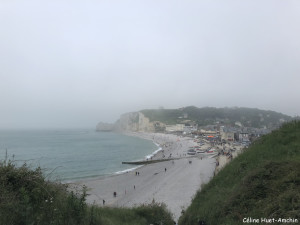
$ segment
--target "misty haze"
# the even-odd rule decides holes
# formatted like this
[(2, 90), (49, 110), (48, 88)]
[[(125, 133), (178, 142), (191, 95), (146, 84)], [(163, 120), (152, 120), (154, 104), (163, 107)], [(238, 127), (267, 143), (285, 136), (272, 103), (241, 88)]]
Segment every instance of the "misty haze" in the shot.
[(35, 224), (105, 225), (110, 224), (134, 225), (165, 224), (195, 225), (262, 223), (299, 223), (300, 131), (300, 90), (300, 2), (296, 0), (188, 1), (155, 0), (151, 1), (123, 0), (84, 1), (58, 0), (47, 1), (29, 0), (0, 0), (0, 225)]
[(241, 2), (227, 1), (210, 2), (206, 1), (188, 3), (165, 1), (144, 2), (134, 1), (101, 2), (91, 1), (85, 3), (77, 1), (53, 1), (45, 3), (31, 0), (26, 2), (18, 1), (1, 1), (0, 6), (1, 35), (0, 40), (0, 75), (1, 79), (0, 88), (1, 108), (0, 127), (5, 128), (45, 128), (92, 127), (100, 120), (107, 122), (115, 122), (122, 113), (146, 109), (154, 109), (161, 106), (172, 109), (188, 106), (205, 107), (231, 107), (236, 106), (272, 110), (292, 116), (300, 115), (300, 107), (297, 103), (300, 98), (300, 93), (298, 89), (300, 68), (299, 63), (300, 54), (299, 5), (298, 1), (245, 1)]

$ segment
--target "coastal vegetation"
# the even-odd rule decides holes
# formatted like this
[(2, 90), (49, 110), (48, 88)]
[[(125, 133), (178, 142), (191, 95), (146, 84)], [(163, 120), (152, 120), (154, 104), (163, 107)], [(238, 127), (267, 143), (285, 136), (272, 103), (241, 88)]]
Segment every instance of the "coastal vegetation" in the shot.
[(226, 124), (233, 124), (238, 121), (245, 126), (260, 128), (265, 126), (269, 128), (275, 127), (284, 121), (288, 121), (292, 119), (292, 117), (276, 112), (268, 110), (263, 110), (251, 108), (234, 107), (232, 108), (227, 107), (223, 108), (207, 107), (202, 108), (198, 108), (193, 106), (176, 109), (147, 109), (139, 111), (144, 114), (148, 118), (152, 121), (159, 121), (166, 124), (172, 124), (181, 123), (187, 120), (191, 120), (196, 122), (199, 126), (205, 125), (209, 125), (218, 122)]
[(126, 225), (173, 224), (172, 216), (166, 209), (164, 205), (153, 202), (153, 204), (136, 207), (131, 209), (127, 208), (119, 208), (101, 207), (94, 205), (88, 205), (85, 200), (87, 195), (85, 186), (81, 191), (70, 191), (68, 185), (47, 180), (44, 175), (41, 168), (31, 169), (25, 164), (18, 168), (13, 162), (4, 160), (0, 165), (0, 225), (94, 225)]
[[(193, 200), (191, 205), (180, 219), (179, 224), (186, 225), (199, 224), (199, 221), (205, 221), (206, 224), (229, 224), (234, 225), (243, 223), (243, 219), (252, 218), (275, 218), (299, 219), (300, 211), (300, 121), (294, 121), (283, 125), (280, 129), (276, 130), (253, 143), (245, 152), (236, 158), (222, 170), (207, 184), (197, 194)], [(280, 222), (272, 224), (282, 224)]]
[[(204, 185), (194, 198), (191, 204), (182, 215), (179, 220), (179, 225), (193, 225), (203, 221), (208, 225), (242, 224), (244, 219), (251, 217), (255, 219), (268, 218), (300, 219), (300, 121), (293, 121), (282, 125), (280, 129), (275, 130), (257, 140), (248, 148), (220, 171), (208, 184)], [(131, 208), (100, 207), (86, 204), (87, 191), (85, 186), (82, 190), (73, 190), (66, 184), (50, 181), (46, 177), (41, 168), (33, 169), (26, 165), (18, 166), (6, 159), (0, 163), (0, 225), (42, 225), (46, 224), (61, 225), (115, 225), (122, 224), (126, 225), (173, 224), (172, 215), (166, 209), (165, 205), (153, 202), (152, 204)]]

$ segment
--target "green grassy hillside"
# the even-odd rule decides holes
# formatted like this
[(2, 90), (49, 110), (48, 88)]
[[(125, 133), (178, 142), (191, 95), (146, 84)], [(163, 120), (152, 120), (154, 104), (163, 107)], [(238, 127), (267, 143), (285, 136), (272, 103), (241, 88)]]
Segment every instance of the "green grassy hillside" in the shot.
[[(300, 121), (287, 124), (256, 141), (247, 151), (236, 158), (214, 177), (195, 197), (191, 205), (180, 219), (179, 225), (197, 225), (201, 220), (210, 225), (228, 225), (243, 224), (243, 218), (290, 218), (299, 220), (300, 210)], [(12, 162), (0, 162), (0, 225), (97, 225), (139, 225), (160, 224), (169, 225), (173, 224), (171, 216), (164, 206), (156, 204), (129, 209), (125, 208), (114, 208), (90, 206), (85, 203), (86, 194), (85, 189), (77, 193), (68, 191), (67, 186), (63, 184), (47, 181), (40, 168), (32, 170), (25, 165), (17, 168)]]
[(85, 189), (77, 193), (68, 191), (67, 185), (48, 181), (44, 177), (40, 168), (32, 170), (25, 165), (21, 167), (17, 167), (13, 164), (9, 162), (0, 162), (0, 225), (145, 225), (154, 224), (158, 225), (163, 224), (169, 225), (173, 224), (170, 213), (166, 211), (164, 206), (157, 204), (137, 207), (132, 209), (124, 208), (114, 208), (91, 206), (85, 203), (86, 194)]
[[(237, 121), (241, 122), (244, 126), (250, 126), (259, 128), (264, 126), (271, 127), (276, 126), (280, 124), (280, 119), (285, 119), (283, 120), (288, 121), (292, 119), (291, 117), (277, 112), (257, 109), (247, 108), (219, 108), (209, 107), (199, 108), (192, 106), (179, 109), (151, 109), (141, 110), (142, 113), (152, 121), (159, 121), (168, 124), (175, 124), (185, 120), (192, 120), (196, 122), (200, 125), (205, 125), (212, 124), (217, 121), (220, 121), (224, 123), (234, 124)], [(184, 119), (184, 113), (188, 117)]]
[[(255, 218), (291, 218), (300, 220), (299, 216), (300, 214), (300, 121), (296, 122), (291, 122), (282, 126), (279, 130), (274, 131), (268, 135), (264, 136), (253, 144), (247, 151), (236, 158), (214, 177), (208, 184), (203, 187), (201, 192), (197, 193), (191, 205), (180, 219), (179, 225), (191, 225), (198, 224), (201, 220), (210, 225), (228, 225), (243, 224), (243, 219), (248, 217)], [(279, 222), (274, 224), (284, 224)]]

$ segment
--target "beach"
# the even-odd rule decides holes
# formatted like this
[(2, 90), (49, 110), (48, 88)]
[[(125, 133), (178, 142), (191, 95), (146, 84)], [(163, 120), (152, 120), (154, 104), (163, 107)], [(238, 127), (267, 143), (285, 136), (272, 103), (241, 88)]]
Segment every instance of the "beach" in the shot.
[[(182, 210), (185, 210), (190, 204), (193, 197), (201, 187), (201, 185), (207, 183), (213, 176), (216, 165), (216, 160), (212, 158), (188, 156), (186, 151), (191, 147), (198, 144), (192, 139), (187, 137), (182, 137), (172, 134), (150, 133), (127, 133), (127, 135), (131, 135), (150, 140), (159, 145), (159, 151), (154, 155), (148, 156), (148, 160), (167, 159), (171, 159), (167, 161), (145, 165), (124, 173), (91, 180), (84, 180), (76, 182), (75, 185), (81, 186), (83, 185), (87, 186), (87, 202), (91, 204), (96, 204), (101, 206), (116, 207), (132, 207), (144, 204), (149, 204), (153, 202), (160, 203), (164, 203), (169, 211), (173, 214), (175, 220), (177, 221), (181, 214)], [(114, 197), (114, 191), (116, 194)]]

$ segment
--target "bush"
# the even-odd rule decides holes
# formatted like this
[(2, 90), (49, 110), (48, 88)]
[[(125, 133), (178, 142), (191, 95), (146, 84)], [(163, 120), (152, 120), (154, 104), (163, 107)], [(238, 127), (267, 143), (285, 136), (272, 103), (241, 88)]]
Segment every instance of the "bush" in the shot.
[(45, 180), (40, 167), (33, 170), (29, 169), (26, 164), (20, 167), (16, 167), (13, 163), (9, 162), (10, 163), (1, 163), (0, 168), (0, 224), (6, 225), (31, 224), (52, 224), (56, 225), (63, 224), (81, 224), (82, 220), (85, 216), (86, 206), (85, 200), (86, 194), (84, 189), (80, 195), (79, 193), (67, 192), (67, 186), (63, 184), (52, 182)]
[(140, 225), (159, 224), (169, 225), (173, 224), (171, 214), (166, 210), (165, 206), (156, 203), (138, 207), (132, 209), (126, 208), (117, 208), (99, 207), (95, 205), (90, 206), (86, 204), (86, 187), (79, 191), (70, 191), (67, 185), (56, 182), (46, 180), (43, 175), (41, 168), (31, 169), (25, 164), (19, 168), (11, 162), (4, 162), (0, 164), (0, 225)]

